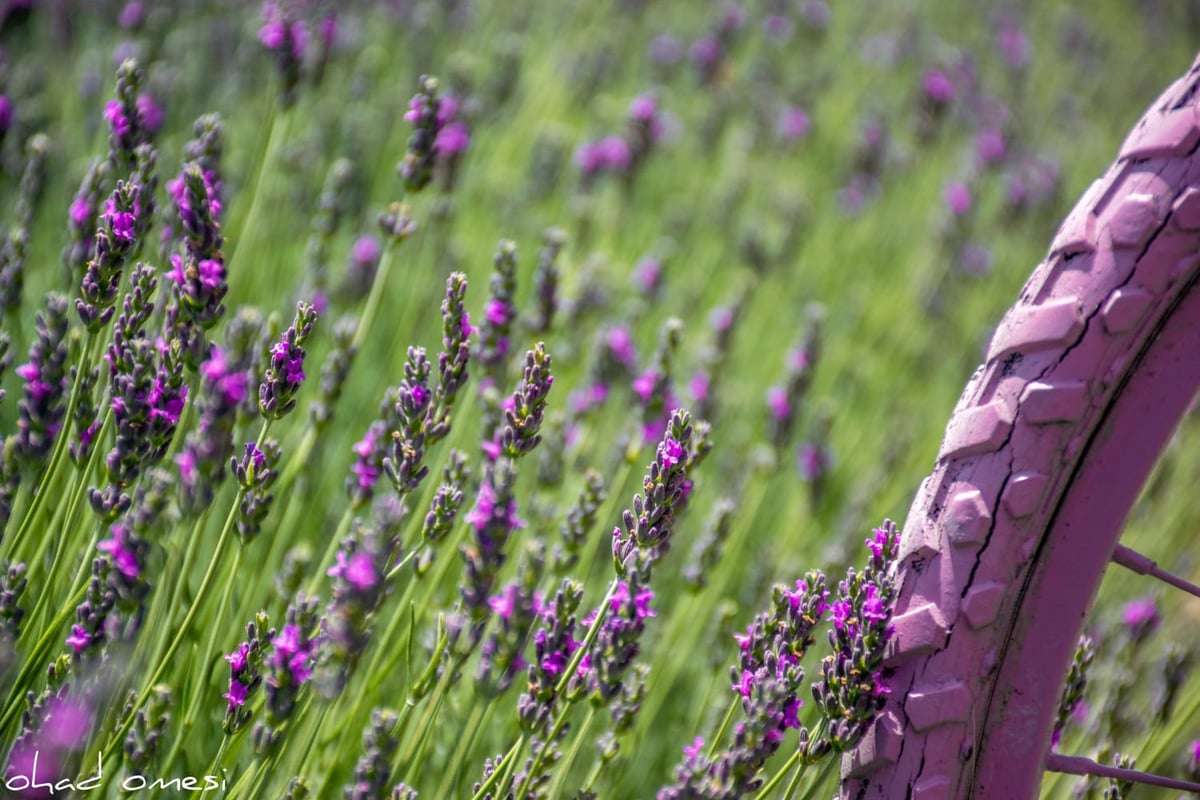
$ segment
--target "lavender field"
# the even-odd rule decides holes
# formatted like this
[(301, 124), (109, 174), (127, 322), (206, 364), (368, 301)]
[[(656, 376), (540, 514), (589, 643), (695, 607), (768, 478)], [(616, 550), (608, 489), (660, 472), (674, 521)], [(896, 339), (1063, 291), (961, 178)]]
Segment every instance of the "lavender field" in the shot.
[[(1195, 59), (1197, 2), (849, 4), (819, 0), (267, 1), (10, 0), (0, 5), (0, 684), (0, 796), (315, 798), (830, 798), (842, 754), (865, 734), (886, 697), (898, 527), (934, 458), (955, 399), (1068, 209), (1105, 167), (1146, 105)], [(1158, 597), (1125, 575), (1107, 576), (1069, 681), (1054, 741), (1066, 750), (1200, 780), (1200, 687), (1188, 678), (1196, 657), (1194, 605)], [(1126, 542), (1194, 579), (1200, 425), (1185, 420), (1130, 521)], [(1048, 775), (1044, 796), (1125, 797), (1126, 787)]]

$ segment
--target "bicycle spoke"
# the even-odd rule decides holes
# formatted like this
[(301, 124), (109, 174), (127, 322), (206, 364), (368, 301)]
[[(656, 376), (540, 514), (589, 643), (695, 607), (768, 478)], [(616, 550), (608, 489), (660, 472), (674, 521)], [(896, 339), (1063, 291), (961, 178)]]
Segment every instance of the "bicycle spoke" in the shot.
[(1091, 776), (1156, 786), (1164, 788), (1195, 792), (1200, 792), (1200, 783), (1196, 783), (1162, 776), (1135, 770), (1103, 765), (1085, 757), (1065, 755), (1056, 753), (1050, 753), (1046, 756), (1045, 767), (1046, 771), (1083, 776)]
[(1112, 557), (1112, 561), (1140, 575), (1149, 575), (1193, 596), (1200, 597), (1200, 587), (1159, 567), (1155, 561), (1119, 543), (1115, 549)]

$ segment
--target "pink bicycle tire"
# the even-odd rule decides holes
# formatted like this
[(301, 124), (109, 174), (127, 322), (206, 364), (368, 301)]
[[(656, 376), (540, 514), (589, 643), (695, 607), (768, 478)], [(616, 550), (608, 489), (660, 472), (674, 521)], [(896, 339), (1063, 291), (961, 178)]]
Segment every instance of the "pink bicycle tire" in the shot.
[(970, 379), (949, 421), (933, 473), (919, 489), (903, 530), (895, 638), (886, 665), (891, 670), (889, 703), (864, 742), (843, 758), (841, 794), (847, 798), (981, 798), (1001, 800), (1036, 796), (1055, 712), (1076, 639), (1127, 516), (1163, 448), (1200, 387), (1200, 59), (1151, 106), (1124, 142), (1116, 162), (1092, 185), (1061, 226), (1048, 252), (995, 332), (984, 363)]

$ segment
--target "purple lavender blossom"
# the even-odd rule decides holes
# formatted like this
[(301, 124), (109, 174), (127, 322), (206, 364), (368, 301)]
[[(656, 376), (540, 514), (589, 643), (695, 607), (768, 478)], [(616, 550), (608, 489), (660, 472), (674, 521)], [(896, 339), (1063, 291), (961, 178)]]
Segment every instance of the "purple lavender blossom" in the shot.
[[(343, 800), (385, 800), (390, 796), (388, 790), (392, 768), (391, 763), (399, 744), (397, 729), (398, 718), (395, 712), (379, 708), (372, 710), (370, 722), (363, 734), (363, 754), (356, 763), (351, 783), (347, 784), (342, 794)], [(415, 800), (415, 791), (412, 795)]]
[(1129, 636), (1135, 644), (1145, 641), (1161, 624), (1162, 620), (1156, 600), (1149, 596), (1129, 602), (1123, 607), (1122, 616), (1122, 621)]
[(207, 359), (200, 364), (200, 385), (196, 403), (199, 424), (188, 435), (183, 447), (175, 460), (179, 469), (182, 506), (190, 512), (197, 512), (208, 506), (226, 475), (225, 466), (233, 453), (233, 432), (239, 409), (249, 392), (249, 375), (232, 364), (226, 349), (213, 345)]
[(69, 208), (68, 231), (70, 239), (62, 254), (63, 263), (70, 275), (81, 278), (93, 250), (99, 212), (102, 201), (103, 188), (107, 181), (111, 166), (109, 161), (96, 158), (90, 163), (79, 188)]
[(565, 232), (557, 228), (549, 228), (543, 234), (543, 246), (539, 253), (533, 280), (534, 297), (536, 305), (526, 324), (531, 332), (542, 334), (550, 330), (559, 304), (558, 296), (559, 272), (557, 261), (567, 241)]
[(278, 477), (276, 466), (280, 456), (280, 447), (274, 439), (268, 439), (261, 443), (253, 442), (246, 443), (242, 460), (230, 457), (230, 466), (235, 475), (241, 490), (238, 511), (236, 520), (239, 534), (245, 544), (257, 536), (274, 500), (271, 490)]
[(624, 512), (622, 522), (613, 532), (612, 551), (617, 574), (621, 576), (639, 560), (648, 559), (651, 563), (664, 553), (669, 544), (676, 511), (685, 494), (687, 461), (693, 437), (693, 428), (690, 413), (681, 409), (674, 412), (656, 452), (656, 456), (643, 480), (645, 500), (641, 494), (634, 495), (632, 509)]
[(278, 342), (271, 347), (269, 364), (259, 388), (259, 408), (264, 418), (277, 420), (287, 415), (296, 405), (295, 396), (306, 376), (303, 367), (306, 352), (302, 346), (310, 334), (317, 316), (312, 305), (301, 302), (297, 307), (297, 312), (293, 323)]
[(353, 535), (344, 541), (336, 556), (336, 563), (326, 571), (332, 581), (331, 600), (322, 619), (323, 649), (325, 655), (321, 664), (318, 685), (323, 695), (332, 699), (340, 693), (370, 641), (373, 617), (387, 592), (384, 574), (393, 546), (381, 540), (378, 530), (361, 526)]
[(788, 142), (795, 141), (807, 135), (810, 128), (810, 122), (808, 114), (802, 108), (794, 106), (787, 106), (780, 110), (776, 125), (776, 134), (782, 140)]
[(266, 697), (264, 705), (264, 718), (253, 728), (252, 737), (256, 750), (261, 753), (269, 752), (280, 743), (281, 726), (291, 717), (302, 689), (312, 678), (317, 652), (317, 634), (319, 626), (316, 600), (300, 595), (289, 605), (284, 626), (270, 640), (270, 652), (264, 651), (263, 668)]
[(150, 143), (152, 136), (137, 102), (143, 79), (142, 72), (135, 59), (126, 59), (119, 66), (117, 72), (116, 97), (106, 104), (103, 115), (109, 127), (109, 161), (121, 172), (127, 172), (135, 162), (135, 152), (139, 146)]
[(527, 667), (524, 654), (533, 624), (544, 611), (542, 594), (536, 588), (544, 573), (545, 560), (544, 545), (534, 541), (527, 546), (519, 565), (515, 581), (502, 587), (499, 594), (489, 598), (488, 603), (495, 620), (491, 633), (482, 644), (480, 661), (476, 675), (477, 685), (489, 696), (501, 695)]
[(511, 349), (512, 324), (516, 316), (516, 309), (514, 301), (516, 285), (517, 251), (515, 242), (503, 239), (499, 244), (494, 259), (494, 269), (490, 284), (489, 298), (485, 306), (484, 320), (480, 327), (479, 336), (478, 360), (492, 386), (502, 385), (505, 381), (507, 357)]
[(262, 674), (270, 643), (275, 639), (276, 631), (269, 627), (269, 622), (265, 612), (259, 612), (254, 621), (247, 624), (245, 640), (232, 652), (223, 657), (229, 663), (230, 675), (228, 689), (223, 696), (228, 702), (223, 724), (226, 734), (233, 735), (246, 726), (251, 718), (251, 712), (247, 704), (253, 694), (262, 683)]
[(383, 469), (382, 463), (386, 450), (385, 446), (387, 434), (386, 424), (380, 420), (375, 420), (368, 428), (362, 439), (351, 447), (356, 457), (351, 467), (351, 476), (346, 479), (346, 491), (354, 508), (362, 508), (374, 495), (374, 490)]
[(633, 381), (632, 388), (641, 410), (642, 434), (644, 440), (653, 440), (662, 435), (669, 414), (676, 404), (672, 388), (673, 368), (682, 335), (682, 322), (674, 318), (669, 318), (660, 329), (657, 348), (649, 366)]
[(420, 76), (418, 93), (410, 100), (410, 109), (405, 115), (405, 119), (413, 124), (414, 130), (409, 140), (406, 155), (398, 167), (406, 189), (415, 193), (421, 191), (431, 182), (437, 157), (437, 143), (441, 129), (439, 118), (441, 101), (438, 95), (439, 84), (436, 78), (429, 76)]
[(475, 505), (465, 518), (471, 529), (471, 541), (460, 548), (465, 570), (460, 600), (449, 623), (451, 636), (467, 653), (482, 641), (483, 628), (491, 613), (489, 600), (493, 593), (499, 570), (507, 559), (505, 549), (512, 533), (526, 525), (517, 513), (517, 505), (513, 493), (515, 469), (512, 459), (506, 457), (487, 463)]
[(1095, 645), (1093, 639), (1086, 635), (1080, 635), (1057, 711), (1051, 738), (1051, 749), (1057, 748), (1061, 741), (1062, 734), (1069, 723), (1075, 721), (1079, 710), (1086, 707), (1084, 700), (1084, 694), (1088, 684), (1090, 668), (1095, 656)]
[(19, 403), (15, 449), (18, 460), (33, 467), (42, 467), (62, 427), (66, 411), (66, 370), (68, 321), (66, 315), (67, 302), (65, 297), (53, 293), (46, 295), (45, 308), (35, 316), (36, 331), (34, 340), (30, 347), (28, 361), (13, 371), (25, 382)]
[(850, 569), (845, 580), (839, 583), (837, 600), (830, 606), (834, 626), (829, 633), (829, 640), (834, 652), (823, 659), (820, 678), (812, 684), (813, 697), (831, 723), (824, 741), (814, 743), (814, 748), (828, 747), (837, 752), (844, 752), (855, 745), (868, 728), (883, 705), (888, 691), (882, 672), (883, 656), (894, 630), (890, 621), (898, 590), (892, 574), (898, 546), (899, 533), (894, 523), (886, 519), (883, 526), (874, 530), (867, 543), (872, 555), (861, 572)]
[(152, 343), (140, 332), (132, 339), (116, 333), (109, 349), (111, 409), (116, 429), (115, 444), (105, 459), (109, 486), (104, 491), (93, 489), (88, 493), (92, 508), (103, 520), (112, 521), (130, 503), (123, 491), (133, 484), (145, 469), (158, 463), (169, 448), (187, 398), (188, 386), (185, 380), (178, 348), (161, 341)]
[(545, 351), (545, 345), (539, 342), (534, 349), (527, 352), (522, 383), (504, 405), (504, 426), (499, 436), (500, 452), (513, 459), (522, 457), (537, 447), (541, 440), (540, 430), (542, 426), (547, 398), (555, 378), (550, 372), (551, 358)]
[(122, 273), (127, 261), (137, 242), (137, 231), (147, 210), (141, 208), (139, 200), (143, 190), (134, 182), (118, 181), (117, 187), (105, 203), (95, 232), (93, 257), (88, 261), (80, 289), (81, 299), (76, 300), (76, 309), (88, 330), (95, 332), (111, 318), (118, 296)]
[(545, 735), (554, 716), (559, 698), (557, 687), (569, 662), (582, 643), (574, 637), (578, 624), (576, 616), (583, 594), (583, 586), (571, 578), (564, 578), (553, 599), (544, 605), (541, 611), (541, 624), (533, 635), (534, 648), (533, 661), (528, 667), (528, 688), (518, 701), (518, 716), (521, 727), (527, 732)]
[(410, 347), (405, 365), (405, 377), (396, 391), (394, 411), (400, 426), (392, 432), (391, 454), (383, 459), (382, 465), (398, 494), (404, 496), (416, 489), (428, 472), (428, 466), (424, 465), (426, 423), (434, 398), (432, 390), (427, 386), (431, 366), (422, 347)]
[(258, 41), (274, 55), (282, 80), (281, 96), (284, 107), (292, 105), (296, 98), (296, 91), (301, 78), (301, 71), (309, 37), (307, 24), (297, 17), (293, 2), (286, 0), (266, 0), (263, 6), (263, 23), (258, 33)]

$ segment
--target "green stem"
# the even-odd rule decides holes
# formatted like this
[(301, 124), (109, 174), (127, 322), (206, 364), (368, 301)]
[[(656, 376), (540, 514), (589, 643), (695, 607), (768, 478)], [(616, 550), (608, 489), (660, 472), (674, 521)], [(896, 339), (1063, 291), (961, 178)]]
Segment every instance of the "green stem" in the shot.
[(470, 715), (467, 720), (465, 728), (467, 736), (460, 736), (448, 768), (444, 772), (443, 778), (434, 796), (439, 797), (451, 797), (455, 794), (454, 789), (461, 779), (461, 774), (465, 761), (469, 758), (480, 729), (485, 725), (485, 716), (490, 717), (497, 703), (474, 703)]
[[(228, 748), (229, 740), (230, 736), (223, 736), (218, 751), (213, 760), (205, 775), (217, 775), (220, 768), (220, 765)], [(200, 796), (202, 800), (207, 793), (207, 788), (201, 791)]]
[[(523, 732), (493, 771), (492, 775), (487, 778), (481, 785), (478, 791), (472, 796), (472, 800), (483, 800), (494, 786), (503, 778), (507, 784), (507, 776), (511, 765), (519, 752), (523, 748), (526, 736)], [(497, 794), (500, 798), (505, 796), (503, 792), (503, 785)]]
[[(587, 733), (596, 715), (596, 706), (589, 706), (587, 713), (574, 738), (571, 748), (559, 766), (557, 774), (554, 779), (547, 794), (551, 797), (559, 796), (559, 788), (568, 775), (571, 767), (587, 737)], [(585, 790), (594, 782), (602, 765), (602, 760), (597, 760), (585, 786)]]
[(710, 760), (714, 758), (718, 748), (719, 744), (728, 728), (740, 704), (735, 698), (731, 703), (717, 730), (711, 739), (708, 754)]

